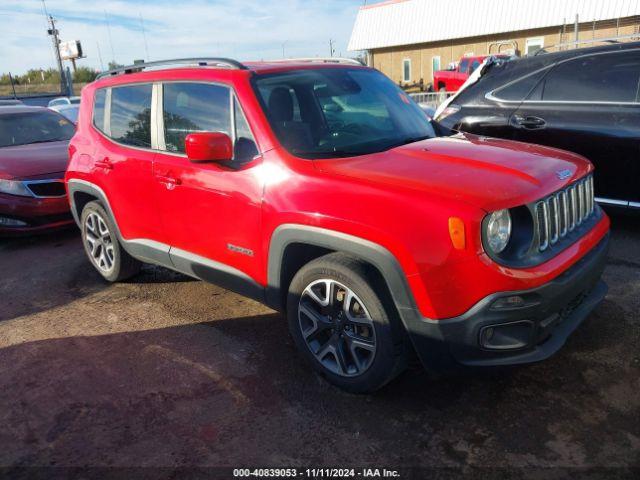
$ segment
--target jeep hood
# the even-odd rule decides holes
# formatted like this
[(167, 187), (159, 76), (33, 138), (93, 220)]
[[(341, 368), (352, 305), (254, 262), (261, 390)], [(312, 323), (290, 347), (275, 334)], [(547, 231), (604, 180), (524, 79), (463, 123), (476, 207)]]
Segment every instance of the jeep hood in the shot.
[(60, 141), (5, 147), (0, 148), (0, 177), (21, 179), (54, 173), (64, 172), (67, 168), (68, 156), (68, 149), (69, 141)]
[(577, 154), (537, 145), (459, 133), (453, 136), (430, 139), (395, 148), (384, 152), (354, 157), (314, 161), (317, 168), (323, 172), (386, 185), (399, 189), (408, 188), (422, 191), (430, 195), (444, 196), (476, 206), (488, 212), (521, 205), (537, 200), (561, 188), (591, 171), (593, 167), (587, 160)]

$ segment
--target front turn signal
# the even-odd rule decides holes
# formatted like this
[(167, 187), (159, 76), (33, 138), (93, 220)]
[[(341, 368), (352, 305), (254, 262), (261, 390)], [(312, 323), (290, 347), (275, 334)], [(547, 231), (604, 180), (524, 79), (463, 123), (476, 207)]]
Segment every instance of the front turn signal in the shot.
[(450, 235), (452, 243), (455, 249), (461, 250), (465, 249), (466, 245), (465, 234), (465, 228), (463, 220), (457, 217), (450, 217), (448, 222), (449, 230)]

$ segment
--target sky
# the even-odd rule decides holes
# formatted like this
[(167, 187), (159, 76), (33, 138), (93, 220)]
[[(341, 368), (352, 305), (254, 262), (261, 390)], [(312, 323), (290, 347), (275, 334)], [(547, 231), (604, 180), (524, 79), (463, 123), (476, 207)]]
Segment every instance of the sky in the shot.
[[(204, 56), (222, 56), (245, 60), (275, 59), (285, 57), (329, 56), (329, 40), (333, 38), (336, 55), (350, 55), (347, 46), (358, 9), (365, 0), (46, 0), (47, 11), (56, 19), (61, 41), (80, 40), (86, 57), (77, 64), (101, 70), (112, 60), (122, 64), (132, 64), (134, 59), (157, 60), (172, 58)], [(0, 0), (0, 74), (9, 71), (20, 75), (31, 68), (55, 67), (55, 60), (51, 39), (48, 35), (42, 0)], [(148, 57), (146, 51), (141, 19), (146, 37)]]

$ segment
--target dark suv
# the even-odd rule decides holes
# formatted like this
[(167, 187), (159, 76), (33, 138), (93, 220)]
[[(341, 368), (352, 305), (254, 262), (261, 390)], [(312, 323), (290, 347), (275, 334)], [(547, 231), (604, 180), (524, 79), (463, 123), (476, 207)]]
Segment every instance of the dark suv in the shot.
[(443, 127), (489, 136), (540, 144), (576, 152), (590, 159), (598, 171), (595, 187), (596, 198), (602, 204), (640, 208), (640, 42), (567, 50), (554, 53), (541, 53), (531, 57), (513, 60), (490, 60), (485, 66), (479, 79), (462, 90), (436, 113), (436, 119)]

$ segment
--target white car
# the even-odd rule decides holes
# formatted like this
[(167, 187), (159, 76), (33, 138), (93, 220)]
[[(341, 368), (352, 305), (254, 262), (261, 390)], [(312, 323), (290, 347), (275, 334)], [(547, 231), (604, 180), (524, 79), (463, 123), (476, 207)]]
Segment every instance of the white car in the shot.
[(61, 114), (69, 120), (75, 124), (77, 124), (77, 120), (80, 104), (62, 104), (58, 105), (50, 106), (49, 109), (57, 112)]
[(66, 105), (79, 104), (80, 102), (80, 97), (78, 96), (74, 96), (70, 97), (60, 97), (50, 100), (48, 104), (48, 107), (58, 106), (62, 105)]

